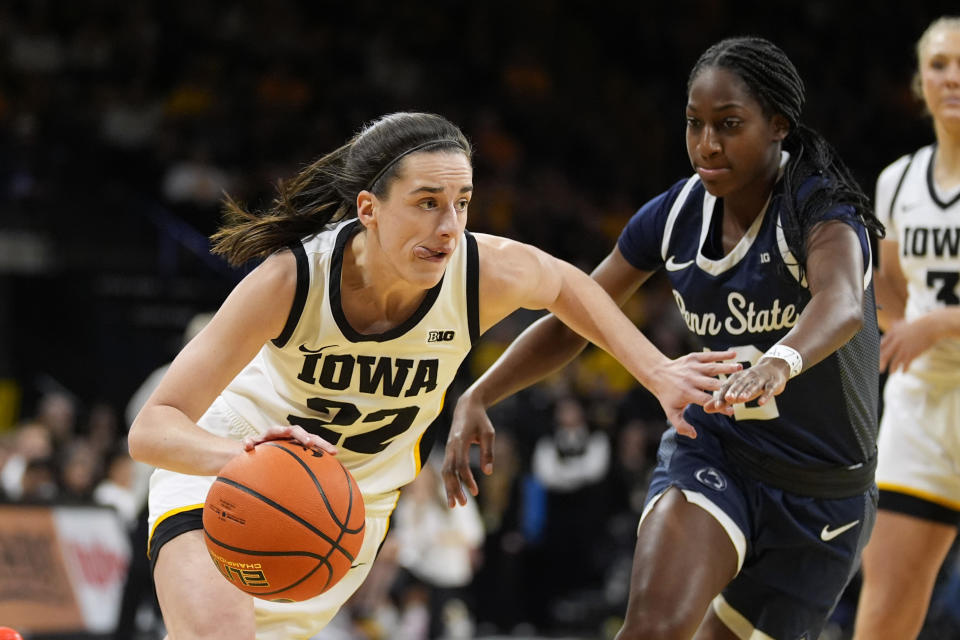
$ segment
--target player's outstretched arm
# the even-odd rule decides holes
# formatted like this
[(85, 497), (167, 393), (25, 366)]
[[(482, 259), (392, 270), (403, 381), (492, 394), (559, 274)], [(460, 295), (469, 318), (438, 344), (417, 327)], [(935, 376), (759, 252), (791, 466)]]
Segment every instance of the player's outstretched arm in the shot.
[(670, 421), (685, 435), (695, 436), (695, 430), (681, 418), (683, 410), (690, 403), (704, 404), (721, 384), (714, 376), (739, 370), (740, 364), (721, 361), (733, 358), (733, 352), (697, 353), (671, 361), (652, 344), (618, 308), (649, 274), (635, 270), (615, 250), (595, 271), (592, 278), (573, 266), (526, 244), (478, 234), (481, 270), (481, 329), (488, 328), (517, 308), (546, 309), (553, 312), (524, 331), (493, 366), (460, 398), (456, 407), (442, 470), (449, 504), (465, 503), (464, 485), (475, 496), (478, 490), (469, 465), (469, 446), (480, 445), (482, 469), (488, 474), (493, 468), (493, 428), (486, 415), (486, 408), (539, 380), (570, 361), (589, 340), (613, 355), (627, 370), (658, 397)]

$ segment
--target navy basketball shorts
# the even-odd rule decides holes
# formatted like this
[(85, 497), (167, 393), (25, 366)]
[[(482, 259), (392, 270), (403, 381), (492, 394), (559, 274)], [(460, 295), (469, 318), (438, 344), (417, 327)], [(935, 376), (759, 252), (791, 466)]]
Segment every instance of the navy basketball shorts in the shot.
[(739, 639), (816, 640), (846, 586), (859, 567), (859, 559), (876, 519), (877, 487), (859, 496), (837, 499), (823, 499), (793, 494), (747, 477), (728, 462), (718, 438), (701, 427), (696, 439), (681, 437), (671, 428), (663, 436), (641, 523), (670, 486), (680, 489), (688, 501), (708, 511), (725, 529), (738, 553), (738, 573), (711, 605), (720, 619)]

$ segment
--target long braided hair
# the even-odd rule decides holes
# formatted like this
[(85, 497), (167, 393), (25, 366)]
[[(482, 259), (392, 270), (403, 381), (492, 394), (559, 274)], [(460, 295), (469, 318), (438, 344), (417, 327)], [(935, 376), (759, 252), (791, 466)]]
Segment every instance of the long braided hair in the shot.
[(784, 196), (782, 206), (784, 235), (802, 274), (805, 269), (807, 254), (807, 239), (812, 228), (832, 210), (842, 207), (840, 219), (861, 223), (876, 237), (884, 236), (884, 228), (873, 212), (870, 201), (834, 149), (819, 133), (799, 121), (805, 101), (805, 87), (795, 67), (784, 52), (771, 42), (759, 37), (739, 37), (722, 40), (703, 52), (691, 71), (688, 81), (688, 90), (697, 76), (706, 68), (717, 67), (727, 69), (742, 79), (751, 95), (756, 99), (768, 117), (779, 113), (789, 122), (790, 130), (782, 145), (790, 155), (782, 176)]
[(416, 151), (451, 151), (463, 153), (470, 159), (472, 155), (471, 145), (460, 129), (446, 119), (436, 114), (400, 112), (384, 116), (368, 125), (344, 145), (312, 162), (291, 179), (277, 183), (277, 195), (268, 210), (250, 213), (228, 195), (224, 201), (224, 223), (211, 238), (214, 253), (222, 255), (232, 264), (239, 265), (251, 259), (267, 256), (321, 230), (330, 223), (356, 216), (356, 197), (360, 191), (367, 190), (381, 198), (385, 197), (391, 180), (396, 177), (403, 158)]

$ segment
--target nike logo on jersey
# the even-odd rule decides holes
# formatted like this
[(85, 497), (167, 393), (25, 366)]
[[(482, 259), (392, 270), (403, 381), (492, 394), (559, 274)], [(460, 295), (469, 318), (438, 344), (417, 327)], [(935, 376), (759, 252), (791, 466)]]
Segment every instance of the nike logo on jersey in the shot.
[(671, 255), (666, 261), (665, 266), (668, 271), (679, 271), (684, 269), (688, 267), (694, 263), (694, 260), (691, 260), (679, 263), (675, 262), (675, 256)]
[(300, 345), (299, 350), (304, 353), (320, 353), (325, 349), (338, 347), (340, 345), (325, 345), (317, 349), (311, 349), (307, 347), (305, 343)]
[(857, 525), (859, 520), (854, 521), (834, 529), (830, 529), (828, 524), (824, 526), (820, 534), (821, 540), (826, 541), (832, 540), (841, 534)]

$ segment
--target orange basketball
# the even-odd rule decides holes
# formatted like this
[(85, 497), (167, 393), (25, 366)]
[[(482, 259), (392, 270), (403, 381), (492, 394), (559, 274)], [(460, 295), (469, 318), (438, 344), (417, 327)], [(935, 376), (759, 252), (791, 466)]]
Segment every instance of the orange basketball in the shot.
[(238, 456), (223, 467), (208, 493), (203, 511), (203, 524), (208, 551), (219, 571), (236, 587), (258, 598), (284, 602), (305, 600), (325, 592), (340, 580), (355, 562), (364, 538), (365, 509), (356, 481), (335, 457), (288, 440), (259, 443), (253, 451)]

